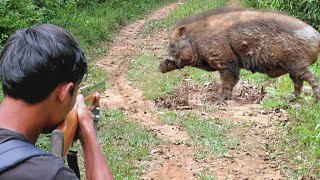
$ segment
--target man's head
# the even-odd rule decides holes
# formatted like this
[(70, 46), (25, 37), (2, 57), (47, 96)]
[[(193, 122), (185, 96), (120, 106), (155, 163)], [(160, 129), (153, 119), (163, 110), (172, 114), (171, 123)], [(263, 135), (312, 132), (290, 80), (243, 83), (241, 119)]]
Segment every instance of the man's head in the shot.
[(78, 43), (72, 36), (72, 35), (61, 28), (50, 24), (45, 24), (41, 25), (37, 25), (30, 28), (16, 31), (8, 40), (1, 54), (0, 69), (0, 74), (2, 82), (4, 95), (16, 99), (20, 99), (30, 104), (34, 104), (42, 101), (47, 98), (58, 85), (64, 82), (71, 82), (75, 84), (79, 84), (84, 76), (87, 72), (87, 65), (84, 54)]

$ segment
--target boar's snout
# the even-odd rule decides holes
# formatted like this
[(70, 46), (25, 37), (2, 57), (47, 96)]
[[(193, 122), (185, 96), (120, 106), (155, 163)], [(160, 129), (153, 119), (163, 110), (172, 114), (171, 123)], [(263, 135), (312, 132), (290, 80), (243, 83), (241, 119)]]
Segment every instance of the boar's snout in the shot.
[(166, 57), (164, 61), (160, 63), (159, 68), (160, 72), (165, 73), (173, 70), (178, 69), (178, 67), (175, 62), (173, 58), (171, 57)]

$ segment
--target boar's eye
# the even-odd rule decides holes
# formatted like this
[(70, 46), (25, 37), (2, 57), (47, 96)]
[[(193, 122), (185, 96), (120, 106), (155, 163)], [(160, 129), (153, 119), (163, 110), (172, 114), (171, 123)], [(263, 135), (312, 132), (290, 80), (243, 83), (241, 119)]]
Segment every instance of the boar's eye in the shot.
[(177, 45), (175, 43), (171, 43), (169, 46), (169, 54), (174, 57), (176, 57), (178, 53)]

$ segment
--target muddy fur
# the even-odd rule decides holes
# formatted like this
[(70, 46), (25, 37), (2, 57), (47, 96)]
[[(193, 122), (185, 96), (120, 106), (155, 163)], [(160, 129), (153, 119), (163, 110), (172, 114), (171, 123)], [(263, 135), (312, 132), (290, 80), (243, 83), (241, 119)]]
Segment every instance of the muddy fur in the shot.
[(177, 23), (170, 36), (169, 57), (161, 63), (159, 69), (163, 73), (186, 66), (192, 66), (211, 71), (219, 71), (222, 82), (222, 93), (220, 97), (223, 99), (231, 99), (233, 88), (239, 80), (239, 72), (241, 68), (254, 72), (265, 73), (271, 77), (277, 77), (289, 73), (295, 88), (294, 95), (299, 96), (304, 81), (307, 81), (312, 87), (317, 101), (320, 97), (320, 91), (317, 77), (307, 68), (316, 61), (320, 51), (320, 34), (310, 26), (298, 19), (277, 12), (264, 10), (242, 9), (232, 9), (224, 8), (222, 9), (208, 11), (185, 19)]

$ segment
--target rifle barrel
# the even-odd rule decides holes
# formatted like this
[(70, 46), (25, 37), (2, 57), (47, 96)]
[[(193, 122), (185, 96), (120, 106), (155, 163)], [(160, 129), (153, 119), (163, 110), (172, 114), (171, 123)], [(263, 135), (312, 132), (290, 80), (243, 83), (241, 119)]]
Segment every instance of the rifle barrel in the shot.
[(105, 88), (106, 85), (104, 81), (102, 81), (98, 83), (97, 84), (84, 86), (79, 89), (80, 93), (85, 97), (93, 93), (94, 92), (98, 91)]

